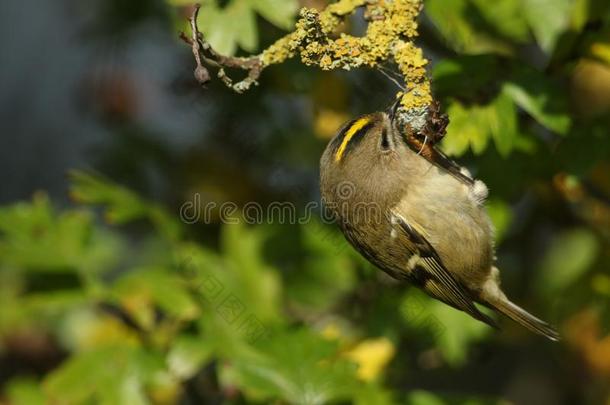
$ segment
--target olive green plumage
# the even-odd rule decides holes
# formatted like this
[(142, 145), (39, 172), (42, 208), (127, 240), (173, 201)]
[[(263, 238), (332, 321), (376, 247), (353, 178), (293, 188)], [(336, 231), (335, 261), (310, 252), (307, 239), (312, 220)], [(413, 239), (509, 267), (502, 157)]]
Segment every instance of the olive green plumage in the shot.
[(467, 313), (473, 317), (497, 328), (495, 321), (483, 313), (475, 306), (475, 302), (499, 311), (527, 328), (552, 340), (559, 340), (559, 334), (550, 326), (509, 301), (500, 289), (499, 272), (494, 265), (493, 228), (484, 207), (487, 189), (481, 181), (472, 179), (466, 169), (459, 175), (453, 174), (424, 158), (408, 146), (406, 136), (397, 129), (390, 113), (379, 112), (361, 117), (346, 124), (329, 143), (320, 161), (322, 199), (326, 207), (333, 215), (348, 241), (372, 263), (395, 278), (405, 280), (421, 288), (431, 296)]

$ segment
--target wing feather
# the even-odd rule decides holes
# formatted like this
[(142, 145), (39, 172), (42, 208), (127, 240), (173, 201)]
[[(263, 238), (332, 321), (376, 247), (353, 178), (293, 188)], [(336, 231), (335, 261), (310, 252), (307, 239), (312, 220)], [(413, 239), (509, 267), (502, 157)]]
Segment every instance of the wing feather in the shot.
[(463, 311), (475, 318), (495, 328), (498, 328), (496, 322), (491, 318), (480, 311), (475, 305), (466, 287), (448, 271), (435, 249), (421, 233), (416, 230), (414, 226), (410, 225), (405, 218), (398, 214), (393, 213), (392, 221), (396, 224), (406, 237), (414, 246), (417, 251), (419, 258), (412, 272), (412, 277), (422, 289), (430, 295), (453, 307)]

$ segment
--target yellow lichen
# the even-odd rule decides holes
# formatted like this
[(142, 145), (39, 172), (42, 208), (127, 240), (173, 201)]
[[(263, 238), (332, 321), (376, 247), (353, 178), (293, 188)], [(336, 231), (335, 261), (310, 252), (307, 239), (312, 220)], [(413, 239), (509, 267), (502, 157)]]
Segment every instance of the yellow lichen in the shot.
[[(428, 106), (432, 101), (429, 79), (426, 74), (427, 59), (423, 55), (423, 51), (412, 42), (417, 35), (417, 18), (422, 7), (422, 0), (340, 0), (319, 11), (309, 8), (302, 8), (294, 32), (279, 40), (262, 53), (261, 58), (263, 66), (279, 63), (298, 54), (304, 64), (318, 66), (325, 71), (340, 68), (347, 70), (363, 66), (374, 68), (385, 62), (393, 60), (404, 78), (408, 91), (401, 95), (403, 107), (407, 109), (418, 109)], [(360, 7), (364, 7), (368, 25), (364, 37), (359, 37), (337, 32), (344, 19)]]

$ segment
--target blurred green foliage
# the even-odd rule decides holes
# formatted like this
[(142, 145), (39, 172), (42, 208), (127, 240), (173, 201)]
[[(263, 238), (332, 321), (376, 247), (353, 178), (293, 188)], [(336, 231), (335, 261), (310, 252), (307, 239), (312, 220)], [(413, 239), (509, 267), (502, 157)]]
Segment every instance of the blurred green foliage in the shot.
[[(503, 403), (508, 395), (533, 403), (551, 389), (545, 403), (601, 403), (610, 399), (610, 327), (610, 7), (605, 0), (427, 0), (422, 18), (422, 45), (433, 57), (433, 87), (451, 120), (442, 148), (451, 155), (462, 159), (492, 189), (488, 209), (497, 231), (498, 253), (506, 289), (516, 301), (544, 318), (558, 322), (565, 341), (553, 346), (504, 321), (505, 331), (499, 333), (414, 289), (389, 281), (348, 246), (336, 228), (318, 219), (296, 224), (188, 224), (181, 222), (178, 208), (135, 191), (101, 175), (74, 172), (69, 183), (74, 205), (62, 208), (40, 191), (30, 200), (0, 207), (0, 353), (2, 357), (2, 400), (10, 404), (285, 403), (313, 404), (332, 403), (434, 405)], [(312, 171), (329, 134), (314, 128), (337, 128), (336, 121), (375, 107), (367, 98), (389, 100), (394, 91), (367, 75), (362, 85), (339, 76), (320, 76), (297, 65), (264, 72), (258, 92), (231, 99), (224, 88), (213, 94), (220, 108), (208, 114), (229, 153), (217, 153), (215, 142), (180, 158), (178, 199), (186, 200), (202, 188), (209, 201), (287, 198), (291, 191), (280, 193), (255, 181), (286, 161)], [(217, 50), (227, 53), (259, 51), (280, 29), (289, 31), (298, 6), (324, 3), (277, 0), (204, 1), (199, 25)], [(299, 93), (313, 104), (305, 126), (276, 104), (266, 93)], [(167, 0), (177, 26), (185, 26), (179, 10), (191, 2)], [(269, 143), (255, 138), (254, 133), (271, 133)], [(542, 370), (528, 381), (529, 371)], [(192, 63), (186, 48), (185, 64)]]

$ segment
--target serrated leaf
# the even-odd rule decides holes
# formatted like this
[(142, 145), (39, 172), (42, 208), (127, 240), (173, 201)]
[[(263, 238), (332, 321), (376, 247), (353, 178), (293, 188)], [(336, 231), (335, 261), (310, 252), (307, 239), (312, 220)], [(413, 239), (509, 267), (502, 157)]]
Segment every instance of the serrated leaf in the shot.
[(234, 1), (227, 10), (229, 17), (240, 23), (235, 27), (236, 29), (235, 36), (237, 44), (243, 49), (247, 51), (252, 52), (256, 50), (258, 45), (258, 35), (255, 12), (254, 12), (248, 1)]
[(78, 202), (86, 204), (103, 204), (107, 206), (106, 217), (111, 223), (122, 224), (145, 216), (147, 212), (147, 207), (134, 192), (111, 182), (99, 176), (92, 175), (82, 172), (75, 171), (71, 173), (71, 182), (70, 196)]
[(226, 55), (233, 55), (237, 47), (235, 26), (236, 22), (232, 20), (224, 10), (219, 8), (214, 2), (205, 2), (201, 7), (198, 18), (198, 25), (201, 31), (207, 40), (217, 52)]
[(85, 352), (79, 353), (68, 360), (46, 377), (43, 386), (48, 400), (52, 402), (77, 403), (86, 403), (92, 400), (96, 403), (109, 404), (127, 403), (136, 405), (148, 403), (143, 392), (144, 383), (150, 380), (154, 374), (162, 369), (163, 364), (161, 358), (152, 354), (146, 353), (136, 348), (121, 346), (108, 346)]
[(458, 102), (452, 102), (447, 109), (450, 121), (447, 131), (447, 135), (444, 139), (442, 145), (445, 153), (458, 156), (466, 152), (469, 148), (476, 154), (484, 152), (491, 138), (494, 142), (497, 150), (503, 156), (508, 156), (515, 146), (518, 137), (516, 112), (514, 104), (508, 96), (501, 92), (491, 103), (484, 105), (473, 105), (467, 107)]
[[(167, 314), (174, 316), (182, 320), (190, 320), (195, 318), (199, 312), (199, 308), (194, 300), (191, 296), (183, 279), (177, 274), (171, 272), (163, 268), (151, 268), (147, 267), (134, 270), (119, 279), (113, 288), (118, 300), (122, 302), (129, 308), (134, 298), (140, 295), (148, 299), (155, 304)], [(143, 310), (147, 310), (146, 306), (138, 307)]]
[(76, 201), (86, 204), (96, 204), (105, 205), (105, 217), (110, 223), (122, 224), (143, 218), (149, 219), (162, 235), (173, 240), (177, 239), (181, 232), (181, 225), (161, 207), (153, 202), (144, 200), (134, 192), (100, 176), (90, 174), (74, 170), (71, 174), (71, 182), (70, 194)]
[(299, 5), (296, 0), (248, 0), (252, 7), (267, 20), (278, 27), (287, 30), (292, 30), (294, 23), (294, 19), (298, 10)]
[(235, 359), (230, 369), (226, 370), (224, 380), (243, 387), (246, 393), (254, 398), (281, 398), (289, 403), (308, 404), (323, 404), (351, 397), (356, 387), (355, 366), (348, 361), (337, 357), (338, 348), (336, 344), (306, 330), (301, 330), (296, 332), (272, 334), (269, 339), (259, 346), (259, 355), (248, 359)]
[(31, 203), (24, 202), (0, 208), (0, 258), (4, 263), (26, 271), (46, 273), (50, 272), (67, 273), (83, 270), (92, 273), (102, 270), (115, 259), (119, 246), (118, 240), (113, 234), (102, 232), (94, 228), (92, 214), (84, 210), (73, 210), (57, 213), (53, 208), (47, 196), (43, 194), (37, 194)]
[(448, 107), (447, 112), (450, 118), (450, 122), (447, 131), (447, 135), (443, 140), (442, 145), (443, 149), (448, 155), (457, 156), (462, 156), (470, 147), (475, 154), (480, 154), (486, 149), (489, 138), (487, 131), (481, 127), (482, 120), (482, 115), (478, 109), (472, 108), (467, 108), (458, 102), (453, 102)]
[[(235, 53), (238, 45), (243, 49), (250, 52), (254, 51), (258, 46), (258, 34), (256, 20), (255, 10), (265, 16), (265, 14), (258, 9), (259, 5), (252, 0), (232, 0), (224, 8), (220, 8), (215, 2), (204, 3), (201, 8), (198, 21), (201, 31), (216, 51), (222, 54), (231, 55)], [(277, 13), (281, 13), (286, 6), (284, 3), (292, 3), (290, 2), (281, 2), (281, 6), (276, 7), (276, 10), (265, 10), (265, 13), (278, 17)]]

